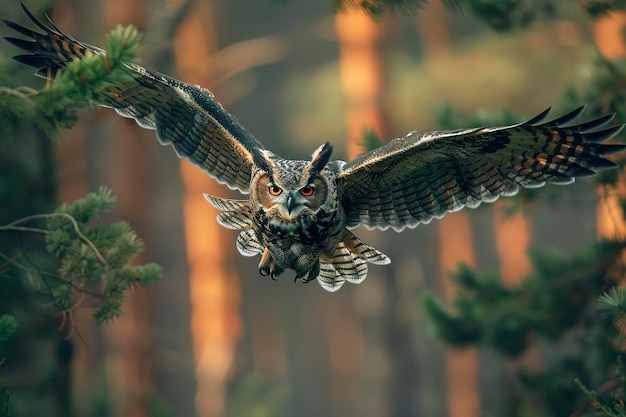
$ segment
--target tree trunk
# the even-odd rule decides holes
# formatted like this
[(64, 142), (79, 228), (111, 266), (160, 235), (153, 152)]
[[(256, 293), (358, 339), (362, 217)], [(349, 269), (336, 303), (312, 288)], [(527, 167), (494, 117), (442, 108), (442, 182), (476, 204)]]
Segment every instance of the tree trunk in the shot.
[[(462, 350), (446, 347), (445, 352), (447, 383), (447, 396), (449, 417), (477, 417), (481, 415), (480, 408), (480, 398), (478, 388), (478, 355), (475, 348), (466, 348)], [(449, 215), (438, 221), (440, 248), (441, 279), (443, 284), (443, 292), (445, 297), (449, 302), (453, 299), (456, 291), (449, 274), (458, 267), (458, 263), (464, 263), (471, 267), (476, 267), (476, 256), (474, 250), (470, 216), (466, 210)]]
[[(413, 323), (403, 312), (408, 311), (407, 304), (414, 302), (399, 290), (392, 266), (387, 266), (381, 271), (382, 281), (369, 281), (368, 285), (385, 295), (376, 319), (363, 319), (360, 325), (346, 319), (346, 314), (340, 325), (349, 331), (341, 334), (331, 346), (331, 356), (342, 348), (357, 352), (364, 357), (384, 357), (384, 365), (365, 367), (362, 384), (369, 387), (367, 394), (362, 394), (361, 408), (357, 410), (360, 415), (368, 416), (387, 415), (417, 415), (416, 393), (418, 389), (416, 349), (413, 342)], [(380, 138), (389, 138), (385, 113), (382, 105), (385, 92), (385, 83), (382, 47), (385, 30), (384, 21), (378, 22), (360, 9), (353, 8), (336, 15), (335, 28), (339, 41), (341, 85), (346, 99), (345, 117), (346, 121), (348, 160), (352, 159), (366, 151), (362, 138), (367, 131), (372, 131)], [(343, 391), (354, 392), (358, 363), (344, 363), (345, 369), (351, 372), (338, 372), (334, 379)]]
[[(104, 355), (105, 371), (108, 380), (112, 413), (117, 416), (148, 417), (148, 412), (144, 400), (146, 394), (154, 383), (153, 339), (152, 326), (154, 314), (153, 302), (154, 288), (147, 288), (129, 292), (123, 305), (124, 316), (103, 328), (105, 351)], [(114, 213), (115, 217), (128, 221), (143, 240), (149, 242), (151, 231), (149, 217), (153, 179), (154, 133), (141, 128), (131, 119), (116, 118), (107, 131), (108, 160), (112, 169), (108, 171), (109, 180), (118, 200)], [(103, 4), (103, 14), (106, 28), (111, 28), (119, 24), (132, 24), (140, 28), (144, 27), (146, 3), (142, 2), (126, 2), (118, 0), (106, 0)], [(149, 244), (143, 252), (134, 257), (131, 263), (145, 263), (146, 259), (151, 259), (151, 248)]]
[[(626, 223), (622, 209), (621, 201), (626, 195), (626, 179), (622, 176), (614, 187), (607, 186), (599, 188), (598, 192), (600, 197), (597, 209), (597, 233), (599, 239), (626, 239)], [(626, 12), (614, 12), (603, 17), (596, 19), (594, 23), (594, 39), (600, 51), (607, 59), (614, 60), (626, 57), (626, 45), (623, 38), (626, 25)], [(622, 285), (624, 284), (624, 278), (620, 275), (611, 277)], [(626, 264), (626, 250), (621, 255), (621, 265)], [(615, 268), (616, 272), (624, 268)]]
[[(240, 283), (234, 263), (234, 246), (229, 240), (230, 234), (214, 220), (218, 213), (203, 197), (203, 193), (218, 195), (223, 193), (224, 188), (199, 169), (186, 161), (181, 161), (181, 173), (185, 189), (183, 204), (186, 239), (190, 271), (191, 325), (197, 384), (196, 406), (198, 417), (223, 416), (228, 379), (235, 356), (237, 344), (241, 337), (242, 331), (240, 312)], [(176, 68), (180, 77), (189, 83), (210, 87), (206, 74), (210, 73), (211, 55), (216, 49), (215, 17), (208, 2), (196, 2), (183, 20), (174, 40)]]

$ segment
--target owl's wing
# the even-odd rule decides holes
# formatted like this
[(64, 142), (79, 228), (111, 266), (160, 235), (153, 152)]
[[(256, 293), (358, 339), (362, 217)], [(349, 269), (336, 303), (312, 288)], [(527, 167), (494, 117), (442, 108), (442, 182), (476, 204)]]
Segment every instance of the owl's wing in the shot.
[(413, 227), (465, 207), (476, 207), (482, 202), (493, 202), (500, 196), (514, 195), (520, 186), (530, 188), (542, 186), (546, 183), (568, 184), (576, 178), (595, 174), (595, 170), (611, 167), (617, 165), (603, 156), (626, 149), (624, 145), (601, 143), (619, 133), (624, 125), (610, 125), (614, 113), (583, 123), (578, 122), (584, 106), (554, 120), (544, 123), (550, 108), (525, 123), (503, 127), (420, 133), (414, 132), (367, 153), (344, 165), (338, 177), (342, 205), (347, 215), (349, 228), (362, 224), (372, 228), (401, 230), (405, 227)]
[[(215, 99), (211, 92), (198, 86), (192, 86), (167, 76), (131, 63), (125, 64), (133, 76), (131, 81), (113, 85), (94, 100), (97, 105), (114, 108), (121, 116), (135, 119), (141, 127), (155, 129), (160, 143), (173, 146), (178, 156), (189, 160), (207, 172), (218, 181), (243, 192), (248, 192), (253, 164), (253, 154), (263, 149), (262, 144), (243, 128)], [(5, 39), (16, 46), (30, 53), (13, 57), (19, 62), (38, 69), (37, 75), (47, 78), (62, 70), (71, 60), (83, 58), (87, 52), (104, 55), (105, 50), (77, 41), (60, 30), (50, 21), (50, 27), (41, 22), (22, 4), (25, 13), (44, 33), (33, 31), (18, 24), (5, 20), (5, 24), (30, 40), (7, 37)]]

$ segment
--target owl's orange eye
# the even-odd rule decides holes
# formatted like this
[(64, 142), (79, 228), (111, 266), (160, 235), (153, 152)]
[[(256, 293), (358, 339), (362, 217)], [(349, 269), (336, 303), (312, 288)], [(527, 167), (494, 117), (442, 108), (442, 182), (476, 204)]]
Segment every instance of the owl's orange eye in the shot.
[(313, 184), (310, 184), (304, 187), (299, 190), (300, 194), (307, 197), (313, 195), (315, 191), (315, 188)]
[(269, 184), (268, 187), (268, 191), (271, 195), (276, 196), (280, 195), (283, 191), (281, 188), (273, 184)]

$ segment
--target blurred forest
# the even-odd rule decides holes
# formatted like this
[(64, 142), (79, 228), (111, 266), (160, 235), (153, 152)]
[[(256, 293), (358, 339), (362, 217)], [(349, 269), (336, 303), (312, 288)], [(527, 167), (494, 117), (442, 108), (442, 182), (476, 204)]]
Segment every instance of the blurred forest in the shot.
[[(315, 283), (295, 284), (288, 274), (276, 282), (257, 274), (258, 258), (243, 258), (235, 250), (236, 232), (218, 226), (216, 212), (204, 199), (202, 193), (237, 198), (237, 195), (186, 162), (179, 160), (171, 148), (159, 146), (154, 134), (109, 110), (84, 109), (71, 129), (56, 130), (51, 140), (40, 116), (19, 107), (33, 90), (46, 88), (46, 82), (9, 59), (20, 52), (6, 42), (0, 43), (0, 225), (10, 225), (18, 218), (51, 212), (60, 204), (80, 200), (60, 211), (87, 214), (83, 226), (95, 228), (94, 235), (122, 236), (130, 255), (142, 249), (131, 230), (115, 222), (125, 221), (143, 242), (143, 251), (124, 270), (127, 258), (119, 259), (120, 270), (142, 284), (103, 300), (103, 288), (51, 284), (60, 261), (47, 253), (41, 235), (0, 227), (0, 416), (166, 417), (394, 416), (469, 417), (624, 415), (622, 351), (626, 294), (615, 289), (602, 297), (607, 315), (600, 314), (595, 299), (623, 279), (623, 249), (626, 236), (621, 197), (626, 195), (621, 169), (566, 187), (550, 186), (474, 210), (465, 210), (400, 234), (359, 230), (359, 237), (390, 256), (393, 264), (370, 268), (369, 277), (361, 286), (347, 285), (330, 295)], [(400, 7), (382, 12), (393, 1), (355, 2), (336, 14), (328, 1), (291, 0), (29, 0), (27, 6), (41, 19), (47, 13), (58, 27), (81, 41), (101, 46), (105, 35), (118, 24), (136, 26), (143, 35), (142, 65), (210, 89), (229, 112), (271, 150), (286, 158), (303, 159), (327, 139), (335, 145), (335, 158), (350, 159), (382, 140), (404, 136), (407, 132), (517, 122), (555, 105), (554, 117), (587, 102), (589, 116), (616, 111), (618, 122), (626, 122), (623, 2), (601, 1), (431, 1), (413, 15)], [(15, 0), (0, 3), (0, 17), (32, 27)], [(5, 26), (2, 36), (16, 36)]]

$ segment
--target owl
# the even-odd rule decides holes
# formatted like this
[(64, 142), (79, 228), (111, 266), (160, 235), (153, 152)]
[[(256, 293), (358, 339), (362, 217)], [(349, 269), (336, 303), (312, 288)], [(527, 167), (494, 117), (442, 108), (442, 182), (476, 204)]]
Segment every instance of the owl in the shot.
[[(523, 123), (501, 127), (485, 127), (446, 131), (411, 132), (351, 161), (331, 160), (332, 145), (326, 143), (317, 148), (308, 160), (286, 160), (268, 150), (218, 103), (209, 90), (190, 85), (133, 63), (126, 63), (129, 80), (109, 88), (93, 98), (94, 104), (115, 109), (122, 116), (135, 119), (140, 126), (155, 130), (159, 142), (173, 147), (179, 157), (188, 159), (219, 182), (248, 195), (247, 199), (235, 200), (206, 195), (207, 201), (221, 211), (216, 220), (227, 228), (239, 230), (236, 246), (241, 254), (247, 256), (261, 255), (258, 270), (261, 275), (276, 278), (290, 268), (303, 283), (315, 280), (327, 291), (337, 291), (345, 282), (360, 283), (367, 277), (368, 263), (387, 264), (391, 261), (386, 255), (359, 239), (352, 231), (359, 225), (374, 229), (402, 231), (466, 207), (475, 208), (483, 202), (494, 202), (498, 197), (515, 195), (520, 187), (535, 188), (547, 183), (565, 184), (617, 165), (604, 157), (625, 150), (625, 145), (603, 143), (618, 133), (624, 126), (612, 124), (613, 113), (584, 123), (579, 120), (584, 106), (547, 122), (549, 109)], [(104, 56), (106, 51), (76, 40), (60, 30), (50, 21), (48, 26), (37, 19), (22, 5), (26, 14), (41, 31), (34, 31), (10, 21), (4, 23), (27, 39), (8, 37), (4, 39), (29, 53), (13, 57), (19, 62), (38, 69), (37, 75), (50, 78), (72, 60), (84, 57), (88, 52)]]

